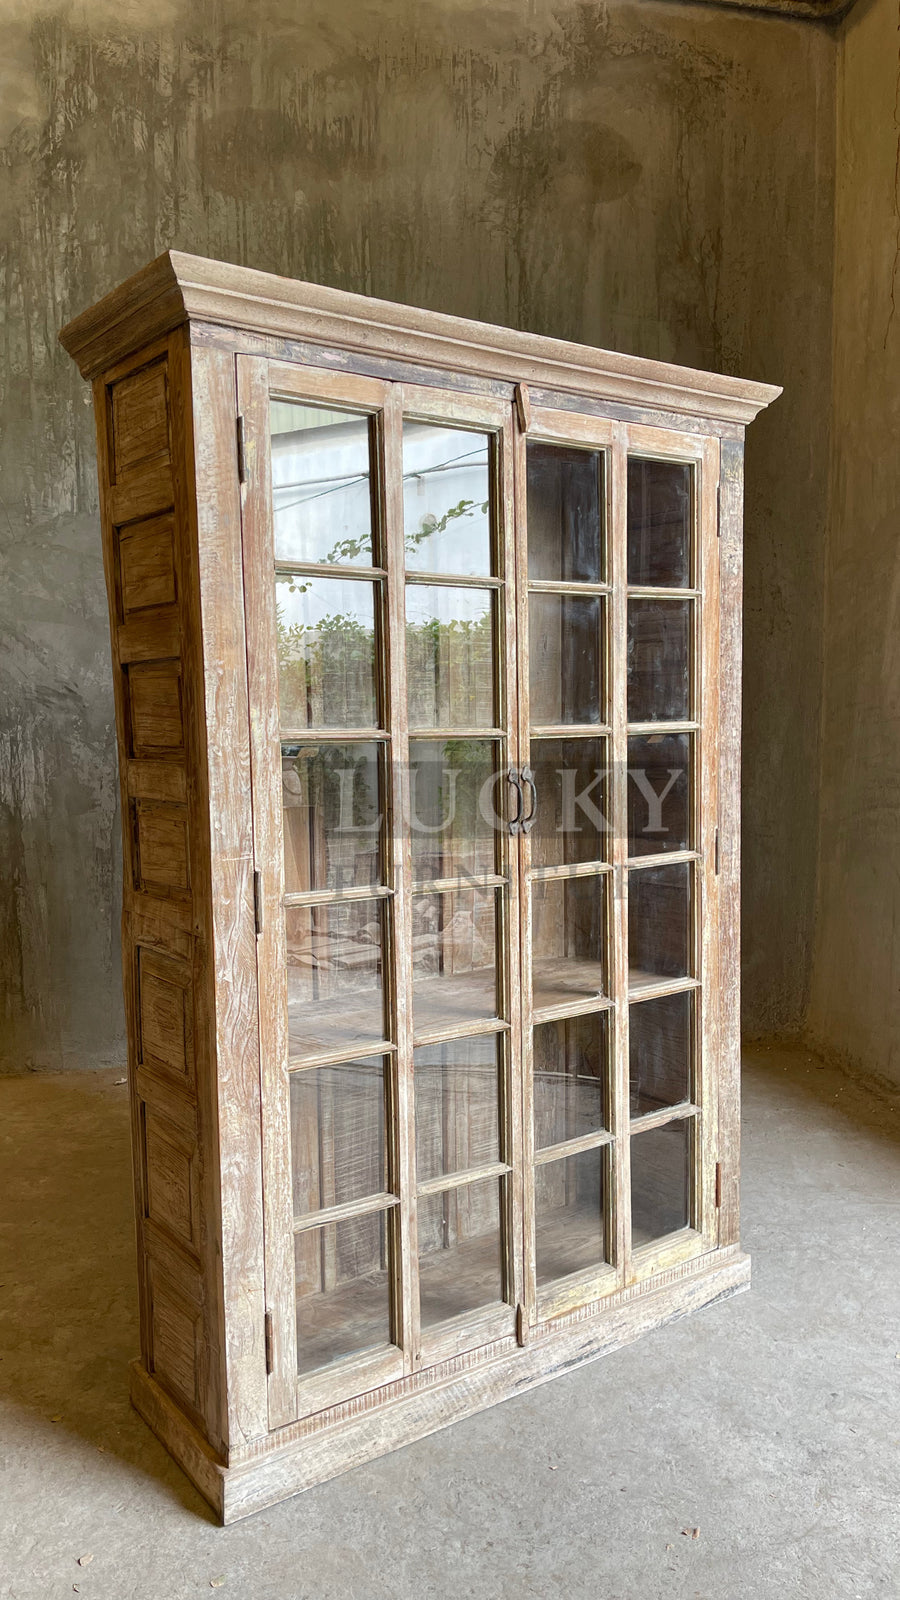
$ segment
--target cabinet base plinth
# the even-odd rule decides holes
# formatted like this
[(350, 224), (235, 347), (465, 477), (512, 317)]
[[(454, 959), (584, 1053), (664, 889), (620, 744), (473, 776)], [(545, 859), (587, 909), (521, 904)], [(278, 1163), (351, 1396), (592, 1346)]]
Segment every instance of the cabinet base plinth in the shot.
[(221, 1460), (179, 1408), (138, 1361), (131, 1366), (131, 1399), (136, 1409), (225, 1524), (229, 1524), (496, 1403), (523, 1392), (627, 1344), (653, 1328), (749, 1288), (751, 1260), (734, 1246), (709, 1257), (693, 1272), (663, 1286), (649, 1285), (634, 1297), (597, 1311), (593, 1316), (573, 1316), (535, 1330), (526, 1347), (450, 1377), (438, 1377), (433, 1385), (395, 1396), (362, 1412), (341, 1407), (276, 1431), (231, 1454), (228, 1464)]

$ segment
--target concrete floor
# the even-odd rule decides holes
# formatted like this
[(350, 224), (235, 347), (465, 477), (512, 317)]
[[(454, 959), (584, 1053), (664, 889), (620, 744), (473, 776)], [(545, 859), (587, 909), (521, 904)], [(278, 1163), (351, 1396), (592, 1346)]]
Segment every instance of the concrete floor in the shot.
[(626, 1350), (224, 1531), (127, 1404), (126, 1364), (137, 1348), (125, 1091), (110, 1072), (0, 1080), (0, 1597), (23, 1600), (79, 1594), (92, 1600), (177, 1600), (218, 1590), (239, 1600), (433, 1600), (458, 1597), (618, 1600), (747, 1600), (900, 1596), (900, 1275), (899, 1270), (900, 1100), (864, 1089), (805, 1054), (772, 1049), (748, 1054), (745, 1084), (745, 1242), (754, 1259), (753, 1291), (664, 1329)]

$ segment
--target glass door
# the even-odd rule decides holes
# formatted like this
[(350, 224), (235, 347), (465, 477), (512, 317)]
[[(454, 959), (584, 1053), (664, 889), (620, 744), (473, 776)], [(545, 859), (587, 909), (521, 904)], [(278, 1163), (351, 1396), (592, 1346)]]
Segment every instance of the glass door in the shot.
[(521, 736), (530, 801), (522, 826), (525, 1115), (526, 1307), (530, 1323), (560, 1315), (709, 1249), (714, 1238), (715, 1107), (711, 1071), (715, 1041), (716, 708), (717, 604), (715, 496), (718, 446), (702, 439), (536, 408), (517, 456), (521, 541), (519, 603)]
[(517, 883), (508, 820), (515, 765), (511, 419), (504, 405), (238, 356), (238, 391), (245, 432), (244, 571), (250, 701), (265, 1182), (266, 1295), (271, 1317), (270, 1415), (273, 1425), (341, 1401), (512, 1332), (522, 1276)]
[(714, 1245), (716, 872), (717, 444), (702, 438), (535, 407), (527, 434), (517, 433), (507, 401), (238, 356), (238, 400), (244, 423), (243, 537), (257, 912), (271, 1422), (275, 1426), (488, 1345), (511, 1349), (534, 1326), (688, 1261)]

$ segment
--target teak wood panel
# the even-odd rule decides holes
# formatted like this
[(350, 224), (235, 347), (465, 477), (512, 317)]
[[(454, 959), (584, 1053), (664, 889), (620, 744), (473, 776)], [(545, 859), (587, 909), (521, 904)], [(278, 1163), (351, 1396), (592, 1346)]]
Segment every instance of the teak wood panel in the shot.
[(197, 805), (191, 803), (186, 773), (202, 769), (202, 728), (186, 686), (187, 650), (197, 598), (185, 504), (193, 492), (191, 470), (185, 460), (184, 389), (190, 382), (183, 329), (107, 372), (94, 385), (104, 556), (109, 599), (125, 860), (122, 924), (143, 1357), (148, 1370), (177, 1399), (215, 1447), (223, 1448), (222, 1387), (214, 1355), (221, 1338), (220, 1307), (209, 1242), (216, 1229), (214, 1142), (197, 1086), (212, 1074), (201, 1014), (207, 942), (203, 935), (205, 829)]
[[(238, 1515), (630, 1337), (636, 1330), (747, 1281), (738, 1241), (738, 906), (742, 426), (779, 390), (597, 352), (173, 255), (161, 259), (63, 332), (63, 341), (94, 379), (104, 549), (113, 651), (124, 845), (123, 941), (140, 1285), (142, 1360), (134, 1385), (135, 1402), (225, 1518)], [(691, 729), (699, 782), (692, 852), (700, 912), (690, 978), (644, 986), (643, 995), (691, 991), (703, 1067), (685, 1104), (642, 1118), (645, 1129), (679, 1116), (693, 1130), (700, 1160), (688, 1229), (633, 1250), (629, 1230), (627, 845), (619, 839), (603, 874), (611, 914), (611, 1123), (599, 1141), (607, 1171), (606, 1225), (613, 1264), (534, 1292), (533, 1133), (528, 1033), (528, 837), (506, 844), (510, 883), (504, 977), (513, 1006), (505, 1022), (488, 1026), (509, 1054), (505, 1120), (510, 1274), (504, 1318), (490, 1309), (426, 1339), (416, 1324), (416, 1190), (407, 1180), (389, 1217), (399, 1239), (392, 1296), (402, 1355), (360, 1362), (355, 1393), (323, 1374), (299, 1384), (292, 1360), (293, 1238), (281, 1230), (278, 1164), (290, 1192), (289, 1153), (278, 1107), (267, 1095), (267, 1073), (288, 1041), (270, 991), (256, 992), (256, 961), (276, 960), (279, 917), (265, 914), (281, 859), (254, 794), (266, 790), (257, 752), (277, 728), (277, 684), (248, 695), (259, 609), (242, 570), (268, 519), (268, 391), (377, 413), (382, 578), (387, 602), (384, 696), (405, 709), (401, 414), (481, 424), (500, 437), (499, 527), (518, 569), (503, 641), (505, 700), (500, 730), (517, 765), (528, 752), (525, 449), (529, 437), (604, 448), (612, 572), (625, 561), (624, 488), (628, 451), (695, 462), (701, 558), (689, 591), (697, 618)], [(391, 879), (392, 1094), (394, 1175), (412, 1172), (414, 1145), (408, 836), (400, 826)], [(409, 815), (403, 714), (388, 726), (390, 826)], [(604, 581), (612, 655), (624, 659), (625, 585)], [(620, 751), (629, 732), (620, 670), (604, 735)], [(240, 489), (236, 413), (245, 413), (245, 487)], [(257, 939), (253, 871), (263, 875), (263, 922)], [(622, 763), (615, 763), (613, 808), (624, 818)], [(548, 882), (593, 871), (538, 871)], [(391, 1428), (372, 1422), (389, 1405)]]

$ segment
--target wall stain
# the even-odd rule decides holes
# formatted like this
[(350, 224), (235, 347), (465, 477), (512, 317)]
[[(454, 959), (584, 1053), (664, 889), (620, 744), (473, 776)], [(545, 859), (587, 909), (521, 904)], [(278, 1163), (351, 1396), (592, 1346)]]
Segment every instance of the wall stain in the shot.
[[(813, 108), (830, 93), (831, 46), (812, 28), (684, 6), (464, 0), (262, 1), (250, 11), (236, 0), (0, 0), (9, 21), (8, 75), (17, 86), (0, 122), (0, 274), (3, 304), (0, 469), (9, 521), (0, 520), (3, 644), (0, 666), (3, 1060), (7, 1068), (73, 1062), (121, 1049), (117, 820), (112, 700), (99, 535), (92, 418), (77, 371), (55, 342), (60, 325), (168, 246), (346, 288), (692, 365), (721, 366), (818, 394), (828, 388), (830, 192), (822, 184)], [(770, 749), (783, 750), (794, 807), (778, 851), (749, 883), (749, 926), (763, 929), (750, 971), (749, 1004), (758, 1014), (772, 992), (786, 1015), (799, 1001), (795, 964), (812, 872), (814, 718), (798, 699), (814, 678), (818, 558), (826, 448), (819, 421), (799, 394), (780, 403), (777, 424), (754, 435), (748, 522), (749, 619), (766, 648), (748, 650), (751, 673), (768, 672), (786, 687), (776, 698), (753, 680), (748, 715), (752, 808), (747, 839), (766, 843), (758, 795), (774, 782)]]

